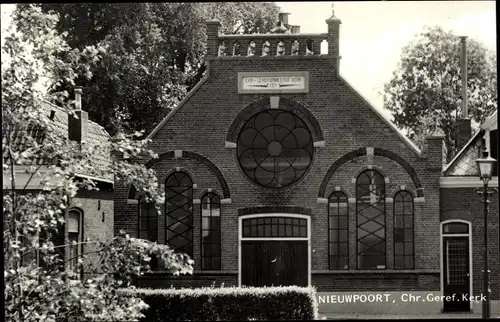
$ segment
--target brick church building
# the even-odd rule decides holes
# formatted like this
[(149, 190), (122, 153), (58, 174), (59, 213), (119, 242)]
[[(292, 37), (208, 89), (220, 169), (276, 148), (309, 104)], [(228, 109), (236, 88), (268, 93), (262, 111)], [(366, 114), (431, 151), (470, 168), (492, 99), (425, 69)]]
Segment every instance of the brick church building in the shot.
[[(340, 20), (334, 15), (326, 20), (327, 33), (301, 34), (298, 26), (289, 26), (286, 15), (282, 15), (280, 24), (272, 33), (244, 35), (221, 35), (219, 21), (207, 21), (207, 74), (175, 109), (150, 133), (151, 147), (160, 157), (145, 161), (158, 175), (166, 194), (162, 215), (158, 216), (133, 188), (114, 183), (115, 232), (122, 229), (134, 236), (168, 244), (176, 250), (190, 255), (195, 261), (194, 275), (173, 277), (159, 270), (140, 279), (137, 284), (146, 287), (177, 287), (216, 286), (313, 285), (320, 292), (398, 292), (403, 291), (469, 294), (476, 295), (482, 293), (483, 238), (483, 202), (473, 188), (482, 186), (475, 161), (483, 150), (498, 160), (496, 114), (490, 118), (474, 136), (462, 131), (463, 147), (450, 164), (445, 164), (443, 137), (438, 131), (427, 137), (425, 151), (420, 150), (340, 76), (339, 35)], [(489, 240), (492, 299), (499, 300), (500, 280), (498, 194), (493, 194), (490, 210)], [(474, 303), (446, 301), (438, 304), (445, 310), (474, 310)], [(328, 52), (322, 54), (320, 50), (322, 41), (328, 42)], [(489, 186), (498, 187), (497, 169)]]

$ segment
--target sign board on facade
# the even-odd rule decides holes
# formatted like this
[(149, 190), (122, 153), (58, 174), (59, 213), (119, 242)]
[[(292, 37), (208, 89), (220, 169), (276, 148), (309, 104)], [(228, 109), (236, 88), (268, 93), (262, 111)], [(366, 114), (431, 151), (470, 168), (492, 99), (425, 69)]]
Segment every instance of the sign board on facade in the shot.
[(308, 72), (240, 72), (238, 75), (238, 93), (242, 94), (265, 93), (307, 93), (309, 90), (309, 78)]

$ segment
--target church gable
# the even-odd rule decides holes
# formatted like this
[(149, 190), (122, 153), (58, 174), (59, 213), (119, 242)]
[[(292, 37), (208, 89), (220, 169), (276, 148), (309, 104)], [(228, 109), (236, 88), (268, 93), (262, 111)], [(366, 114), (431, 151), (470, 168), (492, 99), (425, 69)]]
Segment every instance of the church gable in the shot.
[[(374, 291), (383, 286), (386, 291), (440, 290), (442, 221), (460, 219), (455, 213), (476, 199), (462, 200), (462, 190), (445, 189), (453, 186), (442, 180), (444, 155), (444, 133), (436, 131), (426, 138), (426, 150), (421, 151), (346, 81), (339, 75), (339, 19), (334, 16), (326, 20), (327, 32), (319, 34), (301, 34), (298, 26), (289, 26), (286, 14), (282, 14), (272, 33), (247, 35), (220, 35), (218, 21), (207, 21), (207, 75), (149, 136), (152, 141), (150, 147), (160, 156), (145, 163), (158, 174), (165, 201), (154, 225), (140, 228), (147, 217), (146, 206), (134, 192), (115, 197), (115, 212), (130, 215), (115, 221), (115, 231), (123, 229), (132, 234), (150, 234), (155, 241), (166, 244), (194, 259), (194, 275), (178, 280), (145, 275), (138, 280), (138, 286), (175, 287), (197, 286), (207, 283), (244, 286), (313, 285), (320, 291)], [(477, 149), (487, 129), (469, 142), (445, 171), (446, 175), (474, 176)], [(321, 53), (322, 41), (327, 41), (328, 53)]]
[[(162, 143), (153, 145), (159, 148), (167, 143), (174, 144), (189, 140), (191, 146), (209, 140), (223, 147), (234, 146), (240, 127), (261, 109), (285, 109), (305, 117), (304, 121), (315, 118), (318, 122), (309, 125), (312, 132), (324, 131), (324, 135), (316, 144), (324, 144), (341, 148), (348, 145), (361, 146), (382, 146), (390, 142), (396, 152), (412, 160), (419, 160), (424, 155), (394, 124), (385, 118), (345, 80), (339, 74), (339, 32), (340, 20), (334, 16), (326, 20), (327, 33), (313, 34), (300, 34), (298, 26), (290, 26), (287, 21), (282, 23), (285, 28), (277, 28), (274, 33), (243, 35), (219, 35), (219, 21), (207, 21), (207, 75), (169, 115), (158, 125), (148, 137)], [(321, 53), (321, 45), (324, 40), (328, 43), (328, 53)]]

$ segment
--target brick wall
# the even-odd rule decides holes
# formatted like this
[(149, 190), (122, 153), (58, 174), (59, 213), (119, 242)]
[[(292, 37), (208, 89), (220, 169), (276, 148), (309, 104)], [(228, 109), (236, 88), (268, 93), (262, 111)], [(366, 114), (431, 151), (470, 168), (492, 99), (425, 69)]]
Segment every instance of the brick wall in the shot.
[[(231, 204), (222, 204), (222, 272), (238, 271), (238, 211), (243, 208), (258, 206), (300, 206), (310, 210), (312, 227), (312, 263), (313, 281), (324, 289), (333, 287), (332, 280), (350, 279), (354, 288), (376, 288), (381, 282), (368, 283), (365, 275), (345, 272), (321, 273), (328, 268), (327, 245), (327, 205), (318, 203), (319, 189), (331, 165), (345, 154), (357, 149), (370, 147), (388, 150), (411, 166), (415, 176), (422, 184), (419, 195), (425, 198), (415, 206), (415, 246), (417, 271), (408, 273), (398, 280), (398, 274), (383, 278), (388, 287), (395, 289), (403, 285), (418, 289), (420, 275), (425, 274), (433, 276), (429, 283), (434, 290), (439, 285), (434, 275), (439, 269), (439, 181), (442, 152), (439, 139), (428, 143), (432, 148), (426, 157), (420, 156), (392, 129), (337, 74), (337, 59), (333, 57), (266, 57), (262, 59), (212, 59), (209, 63), (209, 78), (168, 120), (154, 136), (150, 147), (158, 153), (176, 150), (188, 151), (204, 156), (219, 169), (227, 182), (231, 196)], [(240, 112), (257, 100), (268, 101), (269, 95), (238, 95), (237, 73), (251, 71), (309, 71), (309, 93), (282, 95), (278, 96), (298, 103), (309, 110), (317, 120), (324, 136), (325, 147), (315, 148), (315, 153), (310, 169), (299, 183), (288, 188), (272, 190), (257, 186), (244, 175), (239, 167), (235, 149), (224, 147), (228, 132)], [(382, 156), (366, 156), (353, 159), (341, 166), (327, 182), (326, 197), (336, 185), (345, 189), (350, 197), (355, 197), (352, 179), (362, 169), (371, 164), (381, 170), (388, 178), (387, 193), (389, 198), (403, 184), (417, 197), (416, 186), (409, 172), (393, 159)], [(197, 185), (194, 198), (200, 198), (199, 192), (207, 188), (220, 189), (216, 174), (202, 164), (188, 158), (172, 159), (156, 163), (152, 166), (160, 175), (160, 179), (164, 180), (165, 173), (176, 167), (186, 169), (192, 174)], [(134, 236), (137, 231), (137, 208), (126, 203), (128, 188), (116, 183), (115, 188), (115, 230), (124, 229)], [(392, 204), (387, 204), (387, 233), (388, 269), (392, 268)], [(199, 268), (199, 234), (200, 214), (199, 205), (194, 205), (195, 269)], [(355, 247), (355, 226), (351, 225), (351, 246)], [(355, 254), (351, 248), (351, 265), (355, 265)], [(355, 206), (350, 214), (355, 215)], [(343, 288), (346, 284), (338, 284)]]
[[(113, 235), (114, 219), (113, 196), (113, 191), (101, 189), (100, 191), (79, 191), (77, 196), (71, 200), (71, 207), (76, 207), (83, 211), (83, 240), (89, 239), (90, 241), (106, 243), (112, 241), (114, 234)], [(89, 253), (97, 249), (98, 244), (88, 243), (83, 246), (83, 253)], [(96, 261), (97, 259), (96, 255), (91, 254), (87, 256), (87, 261)]]
[(363, 291), (367, 290), (374, 291), (417, 291), (421, 290), (434, 291), (439, 290), (439, 273), (405, 272), (401, 272), (395, 273), (391, 272), (383, 273), (367, 273), (361, 274), (353, 272), (349, 274), (333, 273), (317, 273), (312, 275), (312, 284), (316, 286), (318, 292), (326, 292), (334, 290), (339, 292), (346, 291)]
[[(96, 242), (110, 242), (114, 236), (113, 232), (114, 222), (114, 207), (113, 192), (108, 186), (98, 191), (79, 190), (74, 198), (71, 199), (68, 210), (75, 209), (83, 213), (83, 218), (80, 219), (80, 224), (83, 225), (83, 236), (80, 236), (83, 241), (88, 240)], [(66, 227), (63, 227), (53, 239), (56, 244), (61, 245), (67, 245), (68, 232)], [(96, 249), (96, 244), (87, 243), (83, 245), (82, 249), (83, 253), (89, 253)], [(23, 257), (23, 262), (27, 263), (35, 259), (31, 253)], [(87, 261), (95, 261), (96, 257), (93, 253), (87, 256)], [(20, 191), (17, 193), (31, 193), (38, 194), (39, 190), (31, 190), (27, 191)], [(65, 258), (69, 258), (69, 247), (64, 250)]]
[[(441, 220), (461, 219), (471, 222), (472, 226), (472, 253), (473, 267), (472, 271), (473, 281), (473, 290), (474, 294), (478, 294), (483, 293), (483, 264), (484, 240), (483, 236), (484, 230), (484, 213), (483, 198), (476, 193), (473, 188), (447, 188), (441, 190)], [(499, 256), (500, 252), (499, 245), (499, 202), (498, 193), (495, 193), (491, 199), (488, 221), (488, 241), (490, 278), (492, 294), (492, 299), (500, 300), (500, 260)]]

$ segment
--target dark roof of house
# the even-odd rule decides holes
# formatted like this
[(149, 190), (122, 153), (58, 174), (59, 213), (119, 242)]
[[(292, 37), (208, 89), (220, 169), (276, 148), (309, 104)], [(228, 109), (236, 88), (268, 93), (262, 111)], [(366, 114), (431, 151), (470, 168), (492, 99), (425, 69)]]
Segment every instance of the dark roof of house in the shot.
[(483, 134), (482, 130), (485, 125), (491, 126), (494, 121), (494, 128), (496, 129), (497, 110), (494, 110), (486, 119), (486, 121), (481, 125), (479, 129), (466, 144), (456, 155), (444, 169), (444, 176), (479, 176), (479, 169), (476, 160), (482, 157), (482, 153), (484, 148)]
[[(96, 123), (89, 120), (84, 140), (88, 145), (92, 146), (98, 144), (103, 147), (92, 154), (90, 162), (93, 166), (91, 171), (86, 173), (77, 173), (84, 177), (91, 177), (98, 180), (102, 180), (108, 182), (112, 182), (113, 176), (111, 171), (110, 136), (103, 127)], [(44, 114), (51, 123), (56, 134), (68, 139), (68, 112), (63, 108), (46, 101), (42, 101), (41, 105), (45, 111)], [(30, 136), (39, 143), (43, 143), (44, 138), (43, 130), (32, 127), (28, 127), (27, 131), (30, 132)], [(26, 131), (16, 130), (14, 133), (14, 145), (23, 145), (26, 140), (25, 135)], [(4, 164), (9, 162), (9, 152), (4, 149), (2, 155)], [(30, 165), (43, 165), (46, 161), (40, 158), (36, 158)], [(5, 142), (5, 135), (3, 135), (2, 141)], [(5, 131), (8, 129), (3, 129), (3, 133)]]
[(479, 169), (475, 161), (480, 158), (483, 148), (483, 141), (481, 131), (478, 131), (469, 141), (464, 147), (445, 168), (444, 171), (445, 176), (479, 176)]

